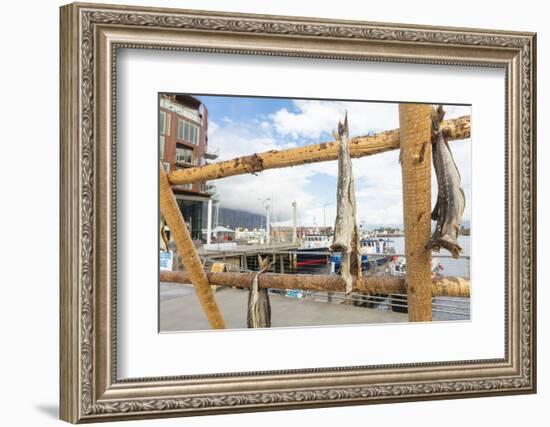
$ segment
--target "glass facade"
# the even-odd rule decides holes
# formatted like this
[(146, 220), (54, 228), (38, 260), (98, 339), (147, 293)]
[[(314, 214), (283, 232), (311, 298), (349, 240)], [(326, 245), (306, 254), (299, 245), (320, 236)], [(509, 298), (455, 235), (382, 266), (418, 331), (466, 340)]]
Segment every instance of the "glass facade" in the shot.
[(176, 148), (176, 161), (191, 164), (196, 164), (196, 161), (193, 160), (193, 151), (192, 149), (184, 148), (178, 148), (180, 147)]
[(170, 134), (171, 120), (171, 116), (170, 114), (166, 114), (164, 111), (160, 111), (159, 122), (159, 131), (161, 135), (164, 135), (169, 136)]
[(180, 118), (178, 121), (178, 131), (177, 138), (178, 140), (190, 143), (194, 145), (199, 145), (199, 127), (187, 121)]
[(203, 202), (201, 201), (184, 200), (178, 199), (177, 202), (181, 212), (188, 226), (191, 236), (193, 240), (199, 240), (202, 238), (203, 216)]

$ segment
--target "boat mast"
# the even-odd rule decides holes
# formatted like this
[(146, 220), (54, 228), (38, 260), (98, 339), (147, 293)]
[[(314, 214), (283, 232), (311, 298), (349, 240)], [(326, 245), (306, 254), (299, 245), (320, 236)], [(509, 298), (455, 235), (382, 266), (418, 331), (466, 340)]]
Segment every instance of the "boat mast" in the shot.
[(295, 200), (292, 202), (293, 212), (293, 220), (292, 225), (293, 223), (292, 230), (292, 243), (295, 244), (297, 239), (297, 203)]

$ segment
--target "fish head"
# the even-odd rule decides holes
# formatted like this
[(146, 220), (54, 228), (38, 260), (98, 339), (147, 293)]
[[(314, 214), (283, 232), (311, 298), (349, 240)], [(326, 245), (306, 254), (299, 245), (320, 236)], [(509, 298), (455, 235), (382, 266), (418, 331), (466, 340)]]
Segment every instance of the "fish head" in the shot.
[(339, 122), (338, 125), (338, 134), (340, 138), (345, 137), (347, 138), (349, 134), (348, 115), (347, 111), (346, 109), (345, 115), (344, 122)]
[(438, 106), (433, 108), (431, 112), (432, 130), (434, 134), (438, 132), (439, 132), (441, 123), (442, 122), (445, 115), (445, 112), (442, 105), (438, 105)]

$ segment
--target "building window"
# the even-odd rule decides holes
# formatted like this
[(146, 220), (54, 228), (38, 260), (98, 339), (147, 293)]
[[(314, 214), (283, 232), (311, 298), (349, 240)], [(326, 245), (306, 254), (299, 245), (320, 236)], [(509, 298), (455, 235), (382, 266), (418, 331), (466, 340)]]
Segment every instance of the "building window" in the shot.
[(176, 151), (176, 162), (181, 162), (191, 164), (195, 163), (193, 160), (193, 151), (192, 149), (182, 148), (177, 148)]
[(166, 120), (165, 135), (168, 136), (170, 135), (171, 131), (171, 119), (172, 115), (170, 114), (166, 114)]
[(183, 184), (174, 186), (175, 189), (186, 190), (192, 190), (192, 185), (194, 184), (188, 183), (187, 184)]
[(200, 128), (197, 126), (195, 126), (194, 129), (194, 140), (195, 145), (198, 145), (199, 143), (199, 138)]
[(164, 151), (165, 139), (163, 135), (161, 135), (159, 141), (159, 145), (160, 145), (159, 149), (160, 159), (164, 159)]
[(171, 115), (163, 111), (160, 111), (159, 122), (159, 126), (160, 134), (163, 135), (169, 136), (170, 134), (171, 120)]
[(182, 119), (178, 119), (178, 130), (177, 139), (183, 141), (196, 145), (198, 145), (199, 141), (199, 127), (187, 121)]
[(182, 121), (183, 125), (183, 138), (181, 138), (185, 141), (190, 141), (189, 134), (189, 126), (188, 122)]
[(179, 119), (178, 120), (178, 126), (177, 139), (180, 140), (184, 140), (184, 126), (185, 122), (183, 120)]

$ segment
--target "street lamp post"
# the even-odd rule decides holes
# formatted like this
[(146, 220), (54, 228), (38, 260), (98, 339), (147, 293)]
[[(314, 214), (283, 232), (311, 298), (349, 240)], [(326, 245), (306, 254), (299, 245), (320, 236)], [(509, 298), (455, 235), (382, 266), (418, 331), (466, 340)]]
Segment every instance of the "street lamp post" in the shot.
[(271, 198), (261, 199), (263, 198), (258, 198), (259, 202), (260, 200), (264, 206), (266, 210), (266, 245), (270, 244), (270, 205)]
[(268, 203), (265, 208), (266, 208), (266, 244), (269, 245), (271, 240), (270, 218), (270, 204)]
[(293, 225), (292, 230), (292, 244), (296, 244), (297, 234), (297, 202), (294, 200), (292, 203), (293, 210), (292, 225)]

